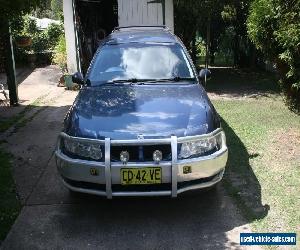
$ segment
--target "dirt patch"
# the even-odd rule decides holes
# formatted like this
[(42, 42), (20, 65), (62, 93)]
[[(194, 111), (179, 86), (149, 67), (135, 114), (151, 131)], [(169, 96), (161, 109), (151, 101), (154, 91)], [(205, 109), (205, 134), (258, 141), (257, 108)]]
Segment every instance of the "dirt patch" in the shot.
[(290, 167), (290, 162), (294, 166), (300, 167), (300, 131), (294, 128), (291, 128), (287, 130), (282, 129), (278, 131), (271, 136), (272, 140), (271, 138), (269, 145), (269, 150), (270, 154), (275, 162), (277, 162), (278, 163), (273, 166), (277, 166), (281, 168), (277, 170), (283, 171), (282, 170), (287, 168)]
[(280, 97), (281, 95), (277, 93), (273, 92), (258, 92), (254, 90), (250, 90), (248, 91), (242, 91), (239, 93), (229, 93), (231, 92), (226, 93), (222, 93), (222, 94), (214, 92), (209, 92), (208, 95), (211, 100), (233, 100), (231, 99), (238, 100), (245, 100), (246, 98), (250, 99), (254, 99), (269, 98), (274, 100)]

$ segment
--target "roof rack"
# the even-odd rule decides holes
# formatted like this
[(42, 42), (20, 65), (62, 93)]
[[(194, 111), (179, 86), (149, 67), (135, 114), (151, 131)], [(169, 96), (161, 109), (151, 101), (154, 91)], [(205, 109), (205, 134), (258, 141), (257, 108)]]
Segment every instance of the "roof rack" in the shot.
[(115, 27), (113, 31), (112, 32), (118, 31), (123, 29), (140, 28), (148, 28), (157, 29), (161, 29), (169, 31), (169, 28), (165, 25), (158, 25), (160, 26), (156, 25), (133, 25), (131, 26), (123, 26)]

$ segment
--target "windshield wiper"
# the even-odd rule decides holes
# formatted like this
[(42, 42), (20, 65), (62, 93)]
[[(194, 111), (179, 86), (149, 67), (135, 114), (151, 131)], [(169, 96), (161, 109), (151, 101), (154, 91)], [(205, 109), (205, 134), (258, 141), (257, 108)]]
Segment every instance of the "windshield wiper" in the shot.
[(188, 81), (195, 81), (196, 79), (192, 77), (184, 77), (176, 76), (172, 78), (161, 79), (157, 79), (158, 82), (173, 82)]
[(124, 83), (139, 84), (143, 84), (145, 82), (152, 82), (157, 80), (155, 79), (142, 79), (133, 78), (129, 79), (119, 79), (110, 81), (107, 83)]
[(126, 84), (124, 83), (133, 84), (142, 85), (145, 83), (153, 83), (170, 82), (190, 81), (194, 81), (197, 79), (190, 77), (181, 77), (177, 76), (172, 78), (158, 79), (140, 79), (136, 78), (124, 79), (120, 79), (112, 80), (105, 83), (108, 84)]

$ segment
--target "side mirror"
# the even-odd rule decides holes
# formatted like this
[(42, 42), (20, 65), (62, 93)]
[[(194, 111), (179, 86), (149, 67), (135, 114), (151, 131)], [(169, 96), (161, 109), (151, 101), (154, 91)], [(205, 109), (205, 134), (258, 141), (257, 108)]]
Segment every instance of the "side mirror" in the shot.
[(205, 81), (205, 83), (207, 79), (208, 81), (211, 77), (211, 71), (207, 69), (201, 69), (199, 73), (199, 78), (201, 81)]
[(77, 72), (72, 75), (72, 79), (73, 83), (79, 84), (80, 85), (84, 85), (84, 79), (82, 73), (78, 72)]

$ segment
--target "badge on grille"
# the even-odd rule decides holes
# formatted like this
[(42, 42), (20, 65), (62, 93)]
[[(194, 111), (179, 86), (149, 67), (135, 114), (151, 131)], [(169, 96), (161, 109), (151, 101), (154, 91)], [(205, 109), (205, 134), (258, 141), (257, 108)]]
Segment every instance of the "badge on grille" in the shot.
[(139, 134), (138, 136), (137, 134), (137, 139), (141, 140), (144, 139), (144, 135), (143, 134)]

